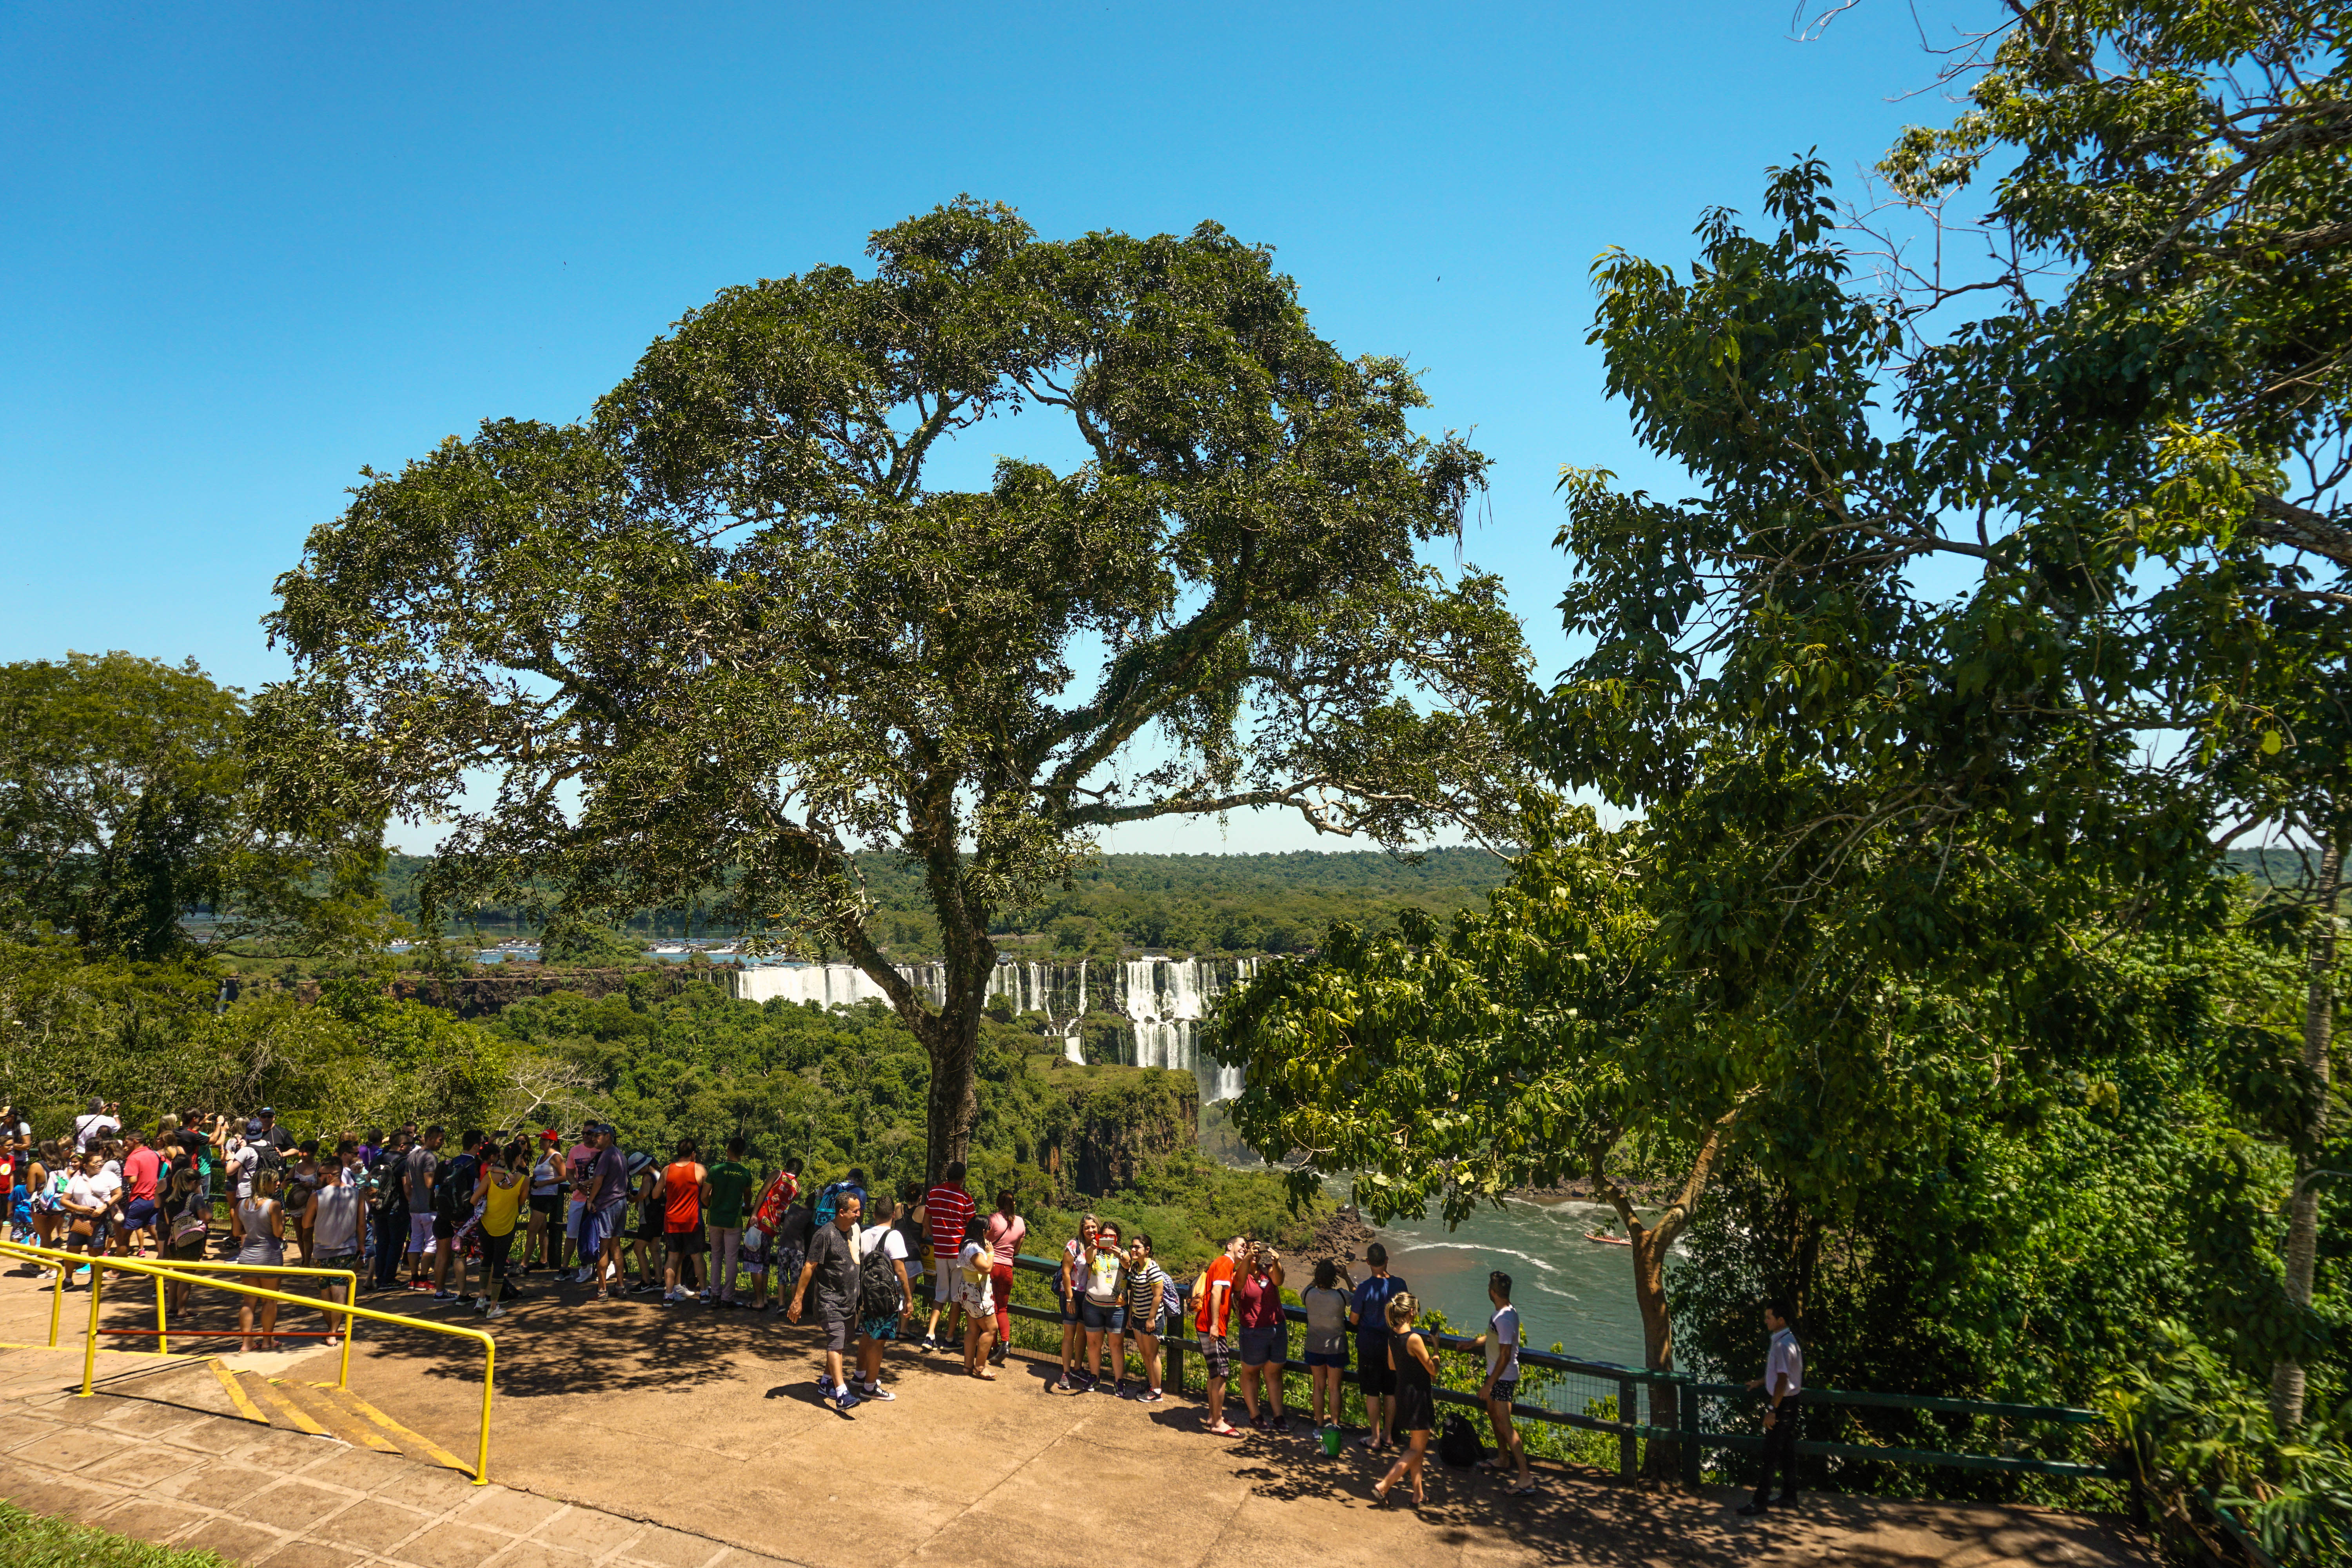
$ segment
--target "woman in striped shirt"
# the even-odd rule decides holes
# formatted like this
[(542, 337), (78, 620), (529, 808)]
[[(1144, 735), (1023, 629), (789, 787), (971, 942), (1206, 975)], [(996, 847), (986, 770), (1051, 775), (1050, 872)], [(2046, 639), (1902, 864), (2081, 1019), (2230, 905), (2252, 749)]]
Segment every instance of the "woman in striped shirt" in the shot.
[[(1162, 1400), (1159, 1331), (1163, 1309), (1175, 1305), (1176, 1283), (1153, 1258), (1150, 1236), (1139, 1233), (1129, 1243), (1126, 1280), (1127, 1304), (1127, 1333), (1132, 1338), (1144, 1371), (1147, 1388), (1137, 1396), (1139, 1402), (1154, 1403)], [(1122, 1351), (1118, 1359), (1123, 1374), (1125, 1357)]]

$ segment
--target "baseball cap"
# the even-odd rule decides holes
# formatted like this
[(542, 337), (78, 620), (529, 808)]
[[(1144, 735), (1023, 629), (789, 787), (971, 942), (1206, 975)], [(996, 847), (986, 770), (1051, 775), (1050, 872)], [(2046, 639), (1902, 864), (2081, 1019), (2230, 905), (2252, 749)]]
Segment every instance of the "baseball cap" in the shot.
[(556, 1129), (543, 1129), (540, 1135), (541, 1141), (546, 1142), (555, 1142), (560, 1141), (560, 1135)]
[(263, 1128), (258, 1117), (248, 1120), (246, 1125), (246, 1131), (249, 1134), (257, 1134), (262, 1131)]

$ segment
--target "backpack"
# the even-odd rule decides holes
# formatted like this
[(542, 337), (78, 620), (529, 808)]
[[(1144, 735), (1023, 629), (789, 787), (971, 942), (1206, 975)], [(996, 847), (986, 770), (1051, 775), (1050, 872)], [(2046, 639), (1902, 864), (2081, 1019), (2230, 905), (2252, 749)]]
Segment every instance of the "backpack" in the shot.
[(282, 1187), (288, 1167), (281, 1152), (274, 1144), (264, 1139), (251, 1145), (257, 1151), (254, 1174), (270, 1173), (278, 1176)]
[(1164, 1281), (1161, 1297), (1161, 1321), (1159, 1331), (1160, 1338), (1181, 1337), (1189, 1321), (1183, 1289), (1180, 1282), (1162, 1272)]
[(859, 1197), (863, 1212), (866, 1197), (864, 1188), (844, 1181), (831, 1183), (822, 1190), (816, 1201), (814, 1215), (815, 1224), (820, 1226), (832, 1224), (837, 1209), (837, 1200), (843, 1194), (851, 1194)]
[(896, 1317), (900, 1308), (902, 1298), (896, 1268), (887, 1250), (887, 1241), (877, 1238), (877, 1244), (865, 1254), (861, 1261), (858, 1280), (857, 1315), (862, 1319)]
[(1465, 1468), (1476, 1465), (1486, 1455), (1485, 1447), (1466, 1419), (1461, 1414), (1449, 1412), (1443, 1417), (1437, 1447), (1441, 1459), (1450, 1467)]
[(474, 1155), (462, 1154), (445, 1164), (436, 1180), (432, 1194), (436, 1217), (454, 1223), (470, 1214), (475, 1174), (479, 1163)]

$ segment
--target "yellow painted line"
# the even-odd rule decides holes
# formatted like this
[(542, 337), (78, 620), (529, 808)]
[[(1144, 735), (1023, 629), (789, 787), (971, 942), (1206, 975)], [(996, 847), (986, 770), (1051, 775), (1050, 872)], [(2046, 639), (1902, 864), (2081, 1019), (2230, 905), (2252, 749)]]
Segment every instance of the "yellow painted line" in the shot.
[(278, 1392), (279, 1379), (257, 1379), (255, 1388), (268, 1403), (301, 1430), (309, 1434), (324, 1437), (333, 1436), (329, 1431), (286, 1395)]
[[(399, 1448), (380, 1435), (355, 1421), (338, 1420), (335, 1424), (336, 1434), (347, 1441), (362, 1445), (380, 1452), (398, 1454)], [(320, 1402), (328, 1407), (331, 1415), (341, 1416), (355, 1414), (344, 1409), (340, 1401), (348, 1397), (348, 1394), (324, 1382), (311, 1382), (309, 1386), (320, 1392)]]
[(208, 1362), (209, 1366), (241, 1414), (249, 1420), (266, 1426), (269, 1424), (268, 1418), (251, 1400), (240, 1385), (235, 1374), (221, 1360), (215, 1358)]
[(470, 1476), (474, 1474), (473, 1468), (426, 1438), (397, 1422), (369, 1403), (345, 1390), (337, 1392), (338, 1397), (359, 1414), (401, 1440), (403, 1451), (420, 1452), (443, 1466)]

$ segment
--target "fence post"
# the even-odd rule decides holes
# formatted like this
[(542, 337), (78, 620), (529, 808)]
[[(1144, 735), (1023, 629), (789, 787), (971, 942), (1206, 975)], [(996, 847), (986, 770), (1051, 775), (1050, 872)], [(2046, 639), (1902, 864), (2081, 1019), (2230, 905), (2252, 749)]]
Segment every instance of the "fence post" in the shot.
[[(1636, 1423), (1640, 1414), (1640, 1402), (1635, 1383), (1629, 1378), (1618, 1381), (1617, 1413), (1619, 1422), (1629, 1426)], [(1619, 1436), (1619, 1474), (1621, 1479), (1632, 1480), (1639, 1470), (1639, 1439), (1627, 1431)]]
[(1172, 1335), (1163, 1342), (1167, 1361), (1163, 1382), (1164, 1387), (1181, 1397), (1186, 1393), (1183, 1357), (1184, 1339), (1180, 1335)]
[(1676, 1376), (1678, 1425), (1683, 1436), (1679, 1444), (1682, 1481), (1685, 1487), (1695, 1489), (1700, 1483), (1700, 1426), (1696, 1381), (1690, 1373)]

